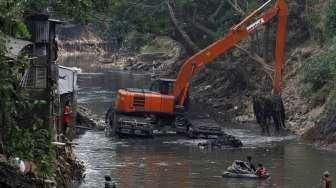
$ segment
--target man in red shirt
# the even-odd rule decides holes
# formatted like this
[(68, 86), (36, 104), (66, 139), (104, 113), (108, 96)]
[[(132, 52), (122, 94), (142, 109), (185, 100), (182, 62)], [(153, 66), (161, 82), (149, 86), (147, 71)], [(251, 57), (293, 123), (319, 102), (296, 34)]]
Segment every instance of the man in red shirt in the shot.
[(70, 100), (66, 101), (63, 112), (63, 124), (62, 131), (63, 135), (66, 135), (67, 129), (70, 125), (71, 121), (71, 115), (72, 111), (71, 113), (70, 101), (68, 101)]
[(260, 177), (263, 178), (267, 177), (268, 175), (266, 168), (265, 167), (264, 168), (262, 164), (258, 164), (258, 166), (256, 170), (255, 174)]
[(322, 180), (322, 187), (325, 188), (332, 188), (332, 180), (328, 171), (327, 171), (323, 173)]

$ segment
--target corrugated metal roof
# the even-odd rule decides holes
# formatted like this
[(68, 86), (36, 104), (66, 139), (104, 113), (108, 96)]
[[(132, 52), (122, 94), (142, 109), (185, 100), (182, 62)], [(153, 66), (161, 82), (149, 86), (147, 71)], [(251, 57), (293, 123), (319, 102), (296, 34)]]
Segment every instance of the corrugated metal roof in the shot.
[(16, 39), (12, 37), (7, 38), (9, 39), (7, 43), (6, 42), (7, 50), (7, 54), (6, 52), (5, 56), (12, 59), (17, 59), (17, 58), (20, 54), (21, 51), (26, 47), (33, 44), (32, 42), (19, 39)]
[(79, 68), (75, 67), (69, 67), (58, 65), (59, 68), (66, 69), (72, 71), (73, 72), (80, 73), (83, 71)]
[(62, 24), (66, 22), (63, 21), (58, 19), (48, 19), (48, 21), (53, 22), (58, 24)]

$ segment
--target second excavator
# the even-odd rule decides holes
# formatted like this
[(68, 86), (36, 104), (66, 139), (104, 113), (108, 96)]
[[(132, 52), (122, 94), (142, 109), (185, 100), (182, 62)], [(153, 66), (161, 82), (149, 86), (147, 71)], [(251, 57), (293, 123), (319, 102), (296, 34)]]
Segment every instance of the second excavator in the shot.
[[(285, 0), (277, 0), (274, 6), (267, 8), (272, 1), (269, 0), (232, 28), (228, 34), (197, 53), (188, 59), (182, 66), (178, 74), (176, 79), (159, 79), (154, 82), (149, 90), (131, 88), (118, 90), (115, 106), (109, 110), (108, 120), (110, 125), (117, 134), (124, 135), (153, 136), (153, 130), (162, 125), (170, 125), (185, 128), (185, 131), (191, 133), (188, 135), (194, 137), (196, 132), (192, 133), (192, 127), (187, 121), (183, 121), (183, 115), (186, 110), (188, 95), (189, 84), (193, 75), (199, 72), (207, 64), (211, 63), (216, 58), (230, 49), (261, 27), (272, 20), (277, 19), (277, 24), (273, 86), (273, 94), (280, 97), (284, 65), (285, 45), (288, 15), (288, 7)], [(207, 133), (222, 134), (219, 129), (215, 128), (211, 130), (204, 129), (203, 132), (206, 136)], [(200, 128), (197, 133), (202, 132)]]

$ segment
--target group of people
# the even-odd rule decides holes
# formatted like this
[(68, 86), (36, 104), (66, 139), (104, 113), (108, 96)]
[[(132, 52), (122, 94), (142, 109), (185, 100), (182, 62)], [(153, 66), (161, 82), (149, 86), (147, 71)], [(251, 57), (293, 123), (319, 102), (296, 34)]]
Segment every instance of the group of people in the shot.
[[(262, 165), (264, 164), (259, 163), (256, 168), (252, 161), (252, 157), (251, 156), (247, 156), (247, 161), (242, 165), (245, 165), (250, 171), (255, 173), (258, 176), (262, 178), (265, 177), (269, 176), (268, 175), (267, 169)], [(332, 180), (328, 171), (325, 171), (321, 179), (322, 188), (332, 188)]]
[(262, 165), (264, 164), (259, 163), (256, 168), (252, 161), (252, 157), (251, 156), (247, 156), (247, 161), (245, 162), (247, 166), (248, 167), (258, 176), (262, 178), (267, 177), (268, 175), (267, 169)]
[(236, 174), (239, 174), (244, 175), (242, 174), (251, 175), (256, 175), (261, 178), (267, 178), (269, 175), (266, 168), (260, 163), (257, 166), (257, 167), (253, 164), (251, 156), (247, 156), (247, 161), (235, 160), (231, 166), (227, 169), (228, 172)]

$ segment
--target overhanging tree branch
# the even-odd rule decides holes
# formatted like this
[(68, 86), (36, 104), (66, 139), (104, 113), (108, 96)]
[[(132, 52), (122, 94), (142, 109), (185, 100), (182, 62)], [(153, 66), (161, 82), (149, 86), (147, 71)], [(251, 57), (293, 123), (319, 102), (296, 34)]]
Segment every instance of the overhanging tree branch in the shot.
[(193, 23), (194, 27), (195, 27), (203, 32), (213, 38), (216, 38), (217, 37), (215, 31), (212, 30), (202, 24), (201, 23), (194, 20), (193, 19)]
[(255, 53), (252, 53), (240, 46), (241, 45), (236, 44), (235, 47), (246, 54), (247, 55), (257, 63), (261, 65), (264, 69), (265, 73), (273, 80), (273, 76), (272, 75), (274, 71), (275, 70), (271, 67), (273, 66), (268, 65), (264, 59)]
[(224, 5), (224, 1), (222, 0), (217, 8), (213, 14), (209, 16), (208, 20), (213, 24), (215, 24), (215, 18), (217, 17), (221, 10)]
[(170, 0), (165, 0), (166, 3), (168, 8), (170, 18), (173, 23), (173, 24), (178, 32), (179, 32), (185, 42), (186, 46), (194, 53), (200, 50), (198, 46), (194, 43), (186, 32), (180, 25), (173, 8), (171, 4), (170, 5)]
[(244, 16), (246, 14), (244, 10), (240, 7), (237, 0), (227, 0), (227, 1), (234, 9), (235, 10), (241, 15)]

